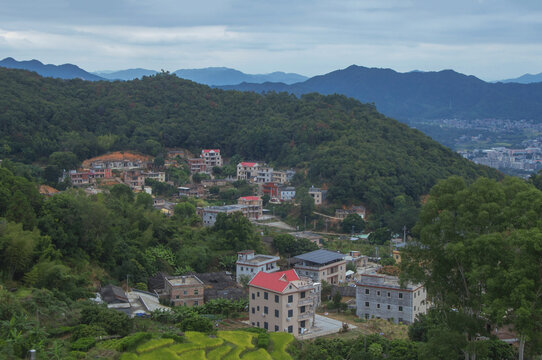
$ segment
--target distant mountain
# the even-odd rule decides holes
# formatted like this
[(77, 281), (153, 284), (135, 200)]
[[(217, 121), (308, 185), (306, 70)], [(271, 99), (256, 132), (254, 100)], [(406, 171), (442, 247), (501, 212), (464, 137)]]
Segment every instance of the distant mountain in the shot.
[(208, 67), (210, 68), (194, 69), (181, 69), (173, 72), (179, 77), (203, 84), (215, 86), (230, 85), (236, 85), (244, 82), (251, 83), (279, 82), (287, 84), (291, 84), (307, 80), (307, 77), (293, 73), (275, 72), (268, 74), (246, 74), (240, 71), (234, 69), (223, 67)]
[(542, 120), (542, 83), (533, 84), (501, 83), (487, 83), (473, 76), (469, 76), (450, 70), (435, 72), (417, 72), (399, 73), (391, 69), (369, 68), (353, 65), (347, 68), (311, 78), (303, 82), (293, 84), (267, 83), (261, 84), (247, 83), (231, 86), (219, 86), (223, 89), (234, 89), (244, 91), (264, 92), (271, 91), (285, 91), (298, 95), (315, 92), (326, 95), (335, 93), (349, 96), (366, 103), (374, 103), (380, 112), (400, 120), (450, 118), (462, 118), (466, 119), (483, 118), (525, 119)]
[(104, 78), (90, 73), (82, 69), (75, 65), (71, 64), (56, 65), (48, 64), (46, 65), (37, 60), (23, 61), (18, 61), (10, 57), (0, 60), (0, 67), (29, 70), (38, 73), (40, 76), (64, 79), (73, 79), (77, 78), (85, 80), (95, 81), (104, 80)]
[(525, 74), (517, 78), (501, 80), (498, 82), (507, 83), (517, 83), (526, 84), (533, 83), (542, 82), (542, 73), (537, 73), (539, 74)]
[(158, 72), (154, 70), (143, 69), (141, 68), (134, 69), (129, 69), (117, 71), (108, 71), (94, 72), (93, 74), (97, 75), (103, 78), (110, 80), (127, 80), (140, 79), (144, 76), (151, 76), (157, 74)]

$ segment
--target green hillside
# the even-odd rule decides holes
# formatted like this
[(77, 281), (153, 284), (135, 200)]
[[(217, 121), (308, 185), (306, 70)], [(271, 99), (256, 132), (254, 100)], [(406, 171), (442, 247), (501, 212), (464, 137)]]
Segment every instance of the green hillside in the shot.
[(45, 162), (50, 154), (56, 151), (71, 151), (81, 160), (112, 150), (136, 150), (153, 155), (159, 154), (165, 147), (183, 147), (198, 151), (203, 147), (219, 147), (226, 156), (240, 155), (244, 159), (264, 160), (275, 166), (286, 166), (307, 170), (305, 183), (328, 187), (330, 200), (337, 203), (362, 202), (376, 213), (393, 207), (403, 195), (417, 203), (436, 181), (455, 174), (471, 179), (481, 176), (498, 177), (497, 171), (472, 164), (419, 132), (378, 113), (374, 106), (338, 95), (307, 94), (299, 98), (284, 93), (263, 95), (213, 89), (164, 73), (129, 82), (92, 82), (43, 78), (34, 73), (18, 70), (0, 69), (0, 149), (4, 156), (27, 162)]

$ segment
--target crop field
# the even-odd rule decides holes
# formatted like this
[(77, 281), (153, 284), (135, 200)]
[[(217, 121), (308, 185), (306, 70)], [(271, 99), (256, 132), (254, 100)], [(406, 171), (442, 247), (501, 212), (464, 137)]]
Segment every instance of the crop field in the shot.
[(249, 360), (253, 359), (272, 360), (292, 360), (291, 356), (286, 352), (286, 348), (294, 339), (291, 334), (283, 333), (269, 333), (269, 345), (265, 348), (257, 348), (258, 338), (258, 333), (243, 331), (218, 331), (217, 336), (209, 336), (202, 333), (187, 331), (185, 335), (185, 342), (177, 343), (170, 339), (151, 339), (138, 346), (135, 352), (127, 352), (121, 356), (120, 360), (152, 360), (156, 359), (187, 360), (191, 359), (204, 360)]

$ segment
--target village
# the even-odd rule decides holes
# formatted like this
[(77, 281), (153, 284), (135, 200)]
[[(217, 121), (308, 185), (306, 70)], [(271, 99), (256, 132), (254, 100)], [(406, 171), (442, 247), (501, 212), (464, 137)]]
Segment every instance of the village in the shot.
[[(296, 206), (296, 188), (291, 183), (297, 171), (290, 169), (275, 169), (260, 161), (241, 161), (235, 164), (235, 173), (220, 177), (224, 163), (219, 149), (203, 149), (196, 158), (184, 150), (171, 150), (161, 164), (151, 157), (128, 152), (117, 152), (84, 161), (81, 168), (68, 170), (59, 181), (69, 180), (73, 187), (80, 188), (90, 195), (94, 195), (115, 184), (124, 184), (134, 191), (148, 194), (153, 197), (153, 206), (167, 216), (173, 216), (176, 203), (192, 199), (196, 201), (196, 211), (203, 227), (213, 227), (220, 214), (239, 213), (261, 229), (262, 240), (270, 242), (271, 236), (264, 236), (270, 226), (275, 231), (291, 235), (293, 239), (305, 239), (316, 245), (316, 250), (289, 257), (256, 253), (249, 249), (237, 253), (235, 272), (193, 273), (175, 276), (161, 272), (149, 280), (145, 290), (127, 286), (123, 288), (112, 285), (103, 286), (96, 300), (131, 316), (146, 316), (156, 310), (168, 311), (172, 306), (199, 306), (216, 299), (248, 300), (246, 325), (277, 332), (288, 332), (303, 340), (357, 328), (356, 320), (382, 319), (397, 324), (412, 324), (418, 314), (425, 314), (429, 306), (423, 286), (416, 284), (400, 285), (396, 266), (383, 266), (379, 253), (363, 254), (358, 250), (343, 252), (328, 247), (334, 240), (353, 243), (366, 241), (368, 235), (354, 230), (347, 236), (328, 232), (328, 223), (339, 224), (350, 215), (366, 220), (367, 212), (363, 205), (335, 209), (335, 214), (329, 215), (314, 211), (325, 219), (326, 231), (312, 231), (304, 224), (303, 229), (289, 225), (273, 215), (263, 205), (288, 204)], [(216, 200), (216, 194), (231, 188), (236, 181), (248, 184), (253, 192), (219, 205)], [(388, 256), (394, 265), (401, 262), (401, 248), (406, 245), (407, 238), (396, 235), (389, 243)], [(319, 211), (326, 201), (327, 190), (312, 186), (306, 190)], [(171, 169), (184, 168), (187, 173), (182, 184), (167, 177)], [(157, 184), (164, 184), (175, 190), (170, 196), (158, 196), (153, 192)], [(337, 312), (351, 314), (348, 319), (330, 315), (333, 301)], [(52, 197), (55, 191), (43, 186), (41, 192)]]

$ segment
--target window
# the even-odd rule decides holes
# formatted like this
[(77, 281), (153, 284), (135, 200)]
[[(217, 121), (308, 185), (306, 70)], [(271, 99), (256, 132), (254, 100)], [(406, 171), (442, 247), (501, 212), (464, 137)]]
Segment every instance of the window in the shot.
[(369, 289), (365, 289), (365, 294), (370, 294), (370, 290)]
[(304, 320), (300, 322), (300, 326), (301, 328), (305, 328), (306, 324), (306, 321)]
[(252, 308), (251, 311), (252, 309), (252, 314), (255, 314), (255, 309), (253, 306)]
[(301, 300), (302, 299), (306, 297), (306, 292), (301, 292), (300, 295)]
[(257, 309), (258, 313), (260, 310), (260, 306), (258, 304)]
[(258, 290), (257, 295), (257, 297), (260, 297), (260, 292)]
[(293, 326), (289, 325), (291, 326), (288, 326), (288, 333), (293, 333)]
[(293, 295), (289, 295), (288, 298), (288, 303), (292, 303), (293, 301)]
[(198, 295), (198, 289), (195, 289), (194, 291), (194, 295)]
[(264, 299), (267, 300), (268, 300), (268, 293), (266, 292), (264, 292)]
[(279, 326), (277, 325), (275, 325), (274, 330), (276, 332), (280, 331), (279, 330)]
[(418, 295), (420, 295), (420, 290), (418, 290)]
[(387, 294), (388, 297), (391, 297), (391, 293), (389, 291)]
[(277, 317), (278, 319), (279, 315), (279, 310), (275, 310), (275, 317)]
[(255, 270), (251, 268), (251, 273), (255, 272), (253, 271)]
[(277, 295), (275, 295), (275, 303), (279, 303), (279, 296)]
[[(399, 298), (402, 299), (403, 297), (403, 293), (399, 293)], [(415, 296), (414, 295), (414, 297), (415, 297)]]
[(390, 310), (391, 308), (391, 306), (389, 305), (387, 305), (387, 309)]
[(365, 315), (365, 319), (369, 319), (370, 317), (370, 315), (366, 313)]
[(176, 299), (179, 299), (181, 297), (178, 295), (176, 295)]
[(379, 291), (377, 291), (377, 296), (380, 296), (381, 294), (381, 292)]
[(401, 311), (403, 311), (403, 307), (401, 306), (399, 306), (399, 311), (403, 312)]
[(291, 317), (289, 318), (293, 317), (293, 310), (291, 309), (289, 310), (288, 311), (288, 317)]
[(185, 295), (187, 295), (187, 290), (184, 290), (183, 293)]
[(264, 322), (264, 329), (266, 329), (267, 331), (268, 327), (268, 322)]
[(380, 309), (380, 304), (377, 304), (377, 309)]
[(241, 265), (240, 270), (243, 271), (243, 267)]
[(268, 314), (268, 307), (266, 306), (264, 306), (264, 314)]
[(252, 298), (254, 301), (255, 297), (255, 293), (252, 293)]
[(194, 301), (194, 306), (198, 306), (198, 301)]
[(260, 323), (258, 321), (257, 323), (257, 327), (260, 327)]
[(416, 306), (414, 306), (414, 311), (416, 311)]
[(306, 308), (307, 307), (304, 306), (300, 307), (300, 313), (305, 313)]
[(369, 307), (369, 302), (365, 302), (365, 306), (368, 307)]

